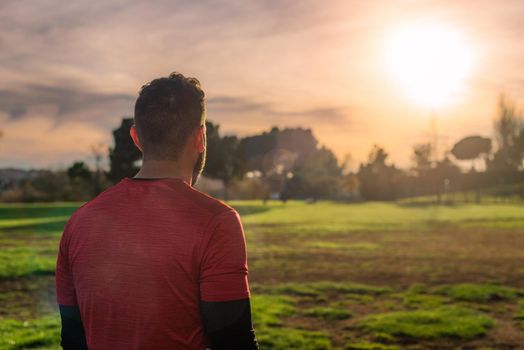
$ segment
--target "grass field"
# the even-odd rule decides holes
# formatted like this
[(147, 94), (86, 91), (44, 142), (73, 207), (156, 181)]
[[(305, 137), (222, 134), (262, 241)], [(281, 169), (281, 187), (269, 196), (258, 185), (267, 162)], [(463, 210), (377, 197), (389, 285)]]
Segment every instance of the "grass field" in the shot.
[[(420, 349), (522, 349), (524, 342), (524, 206), (512, 204), (441, 206), (383, 203), (345, 204), (325, 202), (310, 204), (294, 201), (286, 203), (230, 202), (241, 214), (247, 238), (249, 271), (255, 327), (262, 349), (364, 349), (371, 350)], [(55, 203), (51, 204), (0, 204), (0, 349), (59, 349), (59, 320), (55, 303), (53, 274), (58, 243), (64, 224), (80, 203)]]

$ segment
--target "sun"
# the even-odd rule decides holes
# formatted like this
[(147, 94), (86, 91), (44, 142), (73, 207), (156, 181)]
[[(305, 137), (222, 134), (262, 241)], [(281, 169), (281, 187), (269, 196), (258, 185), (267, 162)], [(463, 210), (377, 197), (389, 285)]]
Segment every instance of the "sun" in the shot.
[(393, 76), (396, 81), (414, 102), (425, 107), (433, 108), (458, 103), (462, 98), (466, 85), (466, 81), (472, 70), (474, 55), (471, 46), (466, 38), (460, 30), (450, 25), (442, 23), (416, 22), (400, 26), (389, 35), (386, 45), (386, 68)]

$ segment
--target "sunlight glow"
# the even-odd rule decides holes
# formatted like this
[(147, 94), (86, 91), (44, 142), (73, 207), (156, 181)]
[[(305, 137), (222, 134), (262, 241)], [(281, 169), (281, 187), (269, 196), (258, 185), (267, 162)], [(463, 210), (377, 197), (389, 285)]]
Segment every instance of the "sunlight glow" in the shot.
[(413, 101), (418, 104), (427, 107), (438, 107), (457, 103), (461, 100), (466, 86), (466, 80), (472, 69), (474, 56), (472, 48), (461, 32), (452, 26), (441, 23), (431, 23), (423, 22), (401, 26), (390, 35), (386, 47), (386, 67)]

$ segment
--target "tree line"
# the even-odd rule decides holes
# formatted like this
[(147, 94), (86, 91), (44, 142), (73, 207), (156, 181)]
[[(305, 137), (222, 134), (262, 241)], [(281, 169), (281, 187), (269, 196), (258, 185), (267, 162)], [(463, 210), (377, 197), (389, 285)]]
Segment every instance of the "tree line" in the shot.
[[(503, 192), (512, 185), (523, 183), (524, 135), (524, 124), (513, 102), (501, 95), (494, 125), (492, 138), (479, 135), (468, 135), (459, 141), (441, 155), (436, 154), (435, 145), (430, 142), (425, 142), (414, 145), (411, 154), (412, 165), (404, 170), (390, 161), (388, 151), (376, 143), (370, 151), (367, 160), (361, 163), (357, 170), (348, 171), (348, 156), (340, 163), (331, 149), (319, 144), (310, 128), (273, 128), (259, 134), (243, 137), (222, 134), (219, 125), (210, 121), (206, 122), (207, 144), (207, 158), (203, 176), (207, 178), (219, 180), (223, 185), (220, 193), (213, 193), (226, 199), (239, 198), (278, 199), (284, 201), (291, 199), (306, 199), (312, 201), (319, 199), (352, 200), (394, 200), (431, 195), (436, 202), (442, 202), (447, 193), (475, 193), (474, 200), (480, 201), (482, 190), (488, 188), (498, 189), (500, 195), (515, 194)], [(128, 134), (133, 118), (123, 118), (119, 127), (112, 131), (114, 145), (108, 148), (109, 169), (102, 169), (101, 163), (105, 153), (102, 145), (93, 146), (91, 152), (95, 159), (95, 166), (93, 170), (82, 160), (76, 161), (66, 169), (54, 171), (45, 171), (33, 178), (15, 182), (4, 188), (0, 198), (4, 201), (29, 201), (88, 200), (125, 177), (133, 177), (140, 168), (141, 154)]]
[(388, 162), (388, 153), (376, 144), (370, 153), (367, 163), (361, 164), (357, 175), (361, 196), (368, 200), (394, 200), (399, 198), (434, 195), (437, 202), (442, 202), (444, 193), (475, 193), (474, 201), (480, 202), (482, 190), (489, 189), (492, 194), (502, 197), (517, 194), (522, 197), (524, 193), (516, 193), (514, 184), (523, 184), (524, 136), (524, 126), (523, 121), (513, 102), (501, 95), (498, 104), (498, 110), (493, 127), (493, 138), (476, 135), (468, 135), (456, 143), (439, 158), (435, 151), (435, 146), (430, 142), (421, 143), (414, 145), (411, 157), (413, 166), (408, 169), (400, 169)]

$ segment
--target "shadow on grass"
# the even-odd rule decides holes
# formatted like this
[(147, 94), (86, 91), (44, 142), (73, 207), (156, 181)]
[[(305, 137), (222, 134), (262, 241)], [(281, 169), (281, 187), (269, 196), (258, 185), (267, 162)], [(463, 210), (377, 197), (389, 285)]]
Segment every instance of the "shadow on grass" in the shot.
[(0, 228), (2, 233), (10, 235), (23, 234), (27, 234), (29, 230), (33, 234), (45, 234), (58, 232), (62, 232), (69, 218), (68, 216), (61, 216), (54, 218), (37, 218), (25, 220), (19, 220), (11, 222), (1, 221), (0, 219)]
[(69, 203), (22, 203), (0, 204), (0, 229), (3, 233), (12, 234), (25, 233), (29, 230), (33, 233), (40, 233), (61, 232), (69, 218), (82, 203), (75, 202)]
[(0, 205), (0, 216), (1, 220), (29, 218), (37, 218), (63, 216), (70, 216), (82, 203), (73, 202), (69, 203), (36, 203), (14, 204), (4, 204)]
[(465, 205), (466, 204), (477, 204), (475, 203), (463, 203), (447, 201), (439, 203), (435, 201), (421, 201), (419, 202), (415, 201), (411, 202), (405, 201), (397, 201), (396, 203), (399, 207), (414, 208), (421, 208), (436, 207), (459, 208)]

